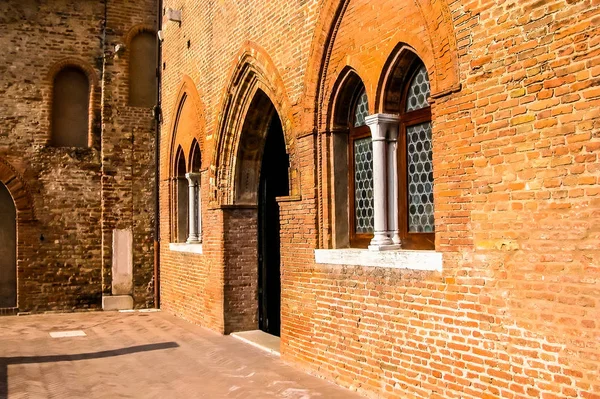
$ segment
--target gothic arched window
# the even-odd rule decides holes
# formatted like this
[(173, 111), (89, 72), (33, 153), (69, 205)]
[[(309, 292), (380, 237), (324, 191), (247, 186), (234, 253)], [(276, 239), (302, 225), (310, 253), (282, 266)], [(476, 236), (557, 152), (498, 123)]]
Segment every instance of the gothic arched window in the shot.
[(365, 119), (368, 115), (368, 97), (362, 84), (357, 91), (352, 101), (349, 123), (349, 178), (350, 238), (350, 246), (366, 246), (373, 235), (374, 215), (373, 192), (373, 151), (370, 128), (365, 124)]
[(399, 168), (399, 227), (403, 248), (422, 249), (433, 249), (435, 228), (434, 217), (432, 142), (431, 108), (428, 99), (430, 92), (429, 78), (425, 67), (418, 59), (409, 71), (400, 106), (400, 130), (398, 150)]

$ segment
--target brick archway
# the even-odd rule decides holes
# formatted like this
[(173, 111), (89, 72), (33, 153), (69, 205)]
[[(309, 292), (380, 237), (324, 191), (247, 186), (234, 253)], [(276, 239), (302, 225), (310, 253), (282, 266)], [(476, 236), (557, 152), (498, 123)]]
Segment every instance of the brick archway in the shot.
[[(290, 158), (291, 171), (295, 170), (295, 141), (292, 134), (293, 116), (282, 80), (272, 60), (265, 51), (254, 43), (247, 42), (236, 57), (228, 85), (220, 107), (222, 111), (215, 130), (218, 136), (216, 141), (213, 159), (214, 185), (211, 201), (220, 205), (255, 205), (256, 199), (255, 188), (251, 181), (241, 185), (240, 171), (249, 164), (237, 160), (250, 159), (260, 163), (260, 156), (254, 156), (249, 152), (256, 152), (262, 142), (252, 144), (252, 142), (264, 139), (255, 134), (244, 138), (244, 130), (258, 131), (265, 128), (260, 124), (269, 119), (251, 113), (251, 105), (262, 98), (271, 104), (280, 119), (285, 139), (287, 152)], [(298, 181), (292, 171), (290, 182), (290, 193), (295, 194), (299, 192)], [(256, 125), (251, 129), (243, 128), (249, 124)]]
[(32, 199), (25, 182), (15, 169), (7, 162), (0, 158), (0, 182), (6, 186), (12, 197), (17, 211), (17, 218), (19, 223), (27, 222), (31, 222), (35, 220), (35, 212)]

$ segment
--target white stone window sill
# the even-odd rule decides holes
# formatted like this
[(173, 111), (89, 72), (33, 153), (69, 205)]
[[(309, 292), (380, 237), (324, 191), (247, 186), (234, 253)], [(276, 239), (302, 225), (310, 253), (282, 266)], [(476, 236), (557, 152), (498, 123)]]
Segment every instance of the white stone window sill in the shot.
[(414, 270), (437, 271), (442, 271), (442, 253), (428, 250), (397, 250), (375, 251), (364, 249), (315, 249), (315, 260), (317, 264), (328, 264), (377, 267)]
[(171, 251), (189, 253), (198, 254), (202, 254), (203, 252), (201, 243), (196, 244), (184, 243), (170, 243), (169, 248)]

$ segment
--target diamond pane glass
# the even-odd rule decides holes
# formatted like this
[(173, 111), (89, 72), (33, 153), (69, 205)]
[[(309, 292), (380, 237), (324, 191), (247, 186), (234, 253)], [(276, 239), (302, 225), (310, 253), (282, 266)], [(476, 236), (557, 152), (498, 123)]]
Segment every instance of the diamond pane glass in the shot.
[(407, 128), (407, 149), (408, 183), (408, 220), (409, 232), (434, 232), (434, 216), (433, 179), (431, 122), (421, 123)]
[(354, 126), (357, 127), (365, 125), (365, 119), (368, 115), (368, 100), (367, 95), (365, 91), (363, 91), (359, 98), (356, 106), (355, 113)]
[(371, 137), (366, 138), (360, 139), (354, 141), (354, 184), (355, 190), (354, 194), (355, 214), (355, 233), (373, 233), (374, 217), (373, 188), (373, 154)]
[(427, 99), (430, 94), (430, 84), (427, 72), (425, 67), (421, 66), (410, 85), (408, 92), (406, 107), (407, 112), (424, 108), (429, 106)]

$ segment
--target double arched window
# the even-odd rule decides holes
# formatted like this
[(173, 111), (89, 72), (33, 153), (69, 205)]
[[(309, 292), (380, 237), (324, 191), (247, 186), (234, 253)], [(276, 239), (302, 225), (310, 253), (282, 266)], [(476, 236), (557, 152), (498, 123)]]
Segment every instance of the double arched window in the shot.
[[(338, 95), (340, 102), (336, 107), (337, 113), (346, 115), (347, 130), (347, 158), (340, 153), (341, 148), (335, 146), (340, 140), (334, 140), (334, 170), (344, 170), (339, 164), (340, 159), (347, 159), (349, 183), (347, 193), (348, 217), (347, 230), (348, 244), (353, 247), (371, 247), (375, 249), (434, 249), (434, 234), (435, 230), (432, 132), (429, 79), (426, 68), (418, 58), (414, 57), (411, 61), (403, 64), (401, 76), (396, 76), (392, 93), (384, 93), (386, 104), (393, 102), (393, 113), (369, 114), (369, 100), (363, 84), (356, 74), (345, 81), (351, 88), (342, 88)], [(344, 204), (339, 198), (341, 191), (335, 183), (336, 208)], [(344, 229), (337, 226), (337, 236), (345, 236)], [(338, 237), (336, 245), (345, 245)], [(336, 209), (336, 216), (341, 213)]]
[(174, 199), (173, 219), (174, 223), (172, 236), (174, 242), (183, 243), (200, 243), (202, 239), (201, 212), (201, 177), (200, 173), (201, 161), (200, 147), (197, 141), (193, 140), (187, 163), (183, 149), (179, 146), (176, 151), (174, 170)]

